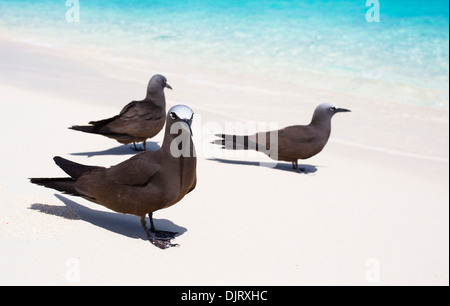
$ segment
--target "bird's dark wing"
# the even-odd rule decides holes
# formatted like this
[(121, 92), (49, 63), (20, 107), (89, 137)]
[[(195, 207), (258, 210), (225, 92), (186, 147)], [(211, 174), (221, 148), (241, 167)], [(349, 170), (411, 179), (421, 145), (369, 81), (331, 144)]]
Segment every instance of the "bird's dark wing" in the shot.
[(147, 126), (153, 122), (159, 120), (165, 116), (164, 110), (154, 105), (153, 103), (144, 101), (134, 101), (125, 106), (119, 115), (111, 118), (95, 122), (89, 122), (94, 125), (95, 133), (102, 134), (109, 137), (116, 135), (122, 136), (127, 135), (132, 135), (134, 136), (142, 134), (142, 129), (143, 125)]
[(137, 155), (128, 160), (121, 163), (106, 170), (106, 178), (118, 184), (123, 185), (144, 185), (148, 183), (156, 173), (158, 173), (160, 169), (159, 155), (159, 151), (155, 151), (151, 152), (144, 152)]
[(95, 121), (90, 121), (89, 124), (96, 126), (104, 126), (111, 123), (117, 122), (117, 119), (122, 119), (126, 120), (140, 118), (149, 120), (155, 117), (158, 117), (158, 113), (161, 113), (152, 103), (140, 101), (132, 101), (125, 106), (121, 111), (120, 114), (113, 117), (101, 120)]
[(164, 115), (160, 108), (155, 106), (153, 103), (144, 101), (133, 101), (124, 107), (120, 113), (119, 118), (126, 120), (136, 119), (151, 120), (155, 120), (159, 119)]
[(290, 160), (288, 159), (296, 160), (300, 156), (310, 153), (305, 152), (310, 146), (317, 138), (317, 133), (312, 129), (307, 126), (291, 126), (278, 131), (278, 155), (281, 160)]
[(126, 113), (133, 108), (136, 104), (140, 102), (141, 101), (133, 101), (129, 103), (125, 106), (124, 106), (119, 115), (119, 116), (124, 114)]
[(284, 141), (290, 141), (299, 144), (306, 144), (312, 142), (316, 139), (317, 135), (317, 132), (313, 129), (308, 126), (304, 126), (299, 125), (295, 126), (292, 126), (279, 130), (278, 135), (278, 139)]

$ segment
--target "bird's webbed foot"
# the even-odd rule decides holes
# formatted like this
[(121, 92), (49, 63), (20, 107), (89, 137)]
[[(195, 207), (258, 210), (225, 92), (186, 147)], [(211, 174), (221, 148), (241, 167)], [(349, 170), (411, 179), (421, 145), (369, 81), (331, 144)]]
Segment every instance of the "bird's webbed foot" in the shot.
[(160, 230), (150, 229), (150, 232), (154, 234), (155, 236), (156, 237), (162, 240), (167, 240), (174, 239), (178, 232), (164, 231)]
[(161, 249), (165, 249), (173, 247), (177, 247), (180, 245), (171, 243), (169, 239), (159, 239), (155, 237), (150, 236), (148, 237), (150, 242), (151, 243), (155, 246)]
[[(174, 237), (176, 233), (161, 231), (156, 231), (153, 226), (152, 230), (151, 231), (155, 233), (155, 237), (154, 237), (146, 226), (145, 215), (141, 217), (141, 224), (147, 236), (149, 241), (155, 246), (161, 249), (167, 249), (167, 248), (179, 246), (178, 244), (172, 244), (170, 240)], [(165, 237), (163, 238), (158, 237), (158, 235), (165, 235)], [(172, 234), (174, 235), (168, 235), (170, 234), (168, 233)]]

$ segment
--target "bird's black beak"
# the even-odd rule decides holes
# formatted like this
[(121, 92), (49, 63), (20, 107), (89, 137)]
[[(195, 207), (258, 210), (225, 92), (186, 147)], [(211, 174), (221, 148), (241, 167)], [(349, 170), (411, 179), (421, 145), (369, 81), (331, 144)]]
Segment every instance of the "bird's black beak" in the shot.
[(336, 112), (351, 112), (351, 110), (346, 109), (342, 108), (338, 108), (337, 107)]
[(192, 137), (193, 135), (193, 133), (191, 127), (192, 120), (186, 119), (182, 120), (188, 125), (191, 135)]
[(167, 88), (173, 90), (173, 89), (170, 85), (166, 83), (165, 86)]

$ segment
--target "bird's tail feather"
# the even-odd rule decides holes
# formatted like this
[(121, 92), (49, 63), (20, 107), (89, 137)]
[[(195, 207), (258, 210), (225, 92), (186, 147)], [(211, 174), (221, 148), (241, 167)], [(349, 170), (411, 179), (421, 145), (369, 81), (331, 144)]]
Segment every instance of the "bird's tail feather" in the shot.
[(217, 134), (214, 136), (220, 137), (221, 139), (213, 141), (212, 144), (222, 145), (222, 149), (235, 150), (252, 150), (259, 151), (260, 147), (262, 148), (262, 146), (258, 144), (257, 137), (256, 135), (256, 141), (251, 140), (249, 136), (230, 135), (226, 134)]
[(119, 139), (122, 137), (128, 137), (130, 136), (124, 133), (119, 133), (114, 131), (110, 129), (109, 123), (110, 123), (119, 117), (120, 116), (116, 116), (114, 117), (98, 121), (92, 121), (88, 123), (92, 125), (88, 125), (84, 126), (74, 125), (68, 128), (70, 129), (87, 133), (103, 135), (107, 137), (115, 139), (121, 142)]
[(92, 133), (97, 134), (98, 132), (98, 128), (97, 130), (95, 126), (82, 126), (74, 125), (68, 128), (76, 131), (80, 131), (88, 133)]
[(98, 169), (101, 169), (101, 167), (95, 166), (88, 166), (76, 163), (63, 158), (58, 156), (57, 155), (54, 159), (55, 163), (70, 176), (74, 179), (77, 179), (84, 174), (90, 171)]
[(99, 134), (107, 134), (111, 133), (108, 128), (107, 124), (113, 121), (119, 117), (120, 116), (115, 116), (110, 118), (102, 120), (89, 122), (90, 125), (81, 126), (79, 125), (74, 125), (68, 128), (70, 129), (84, 132), (88, 133)]
[(116, 115), (116, 116), (110, 118), (97, 121), (92, 121), (88, 123), (94, 126), (101, 126), (109, 123), (120, 117), (120, 115)]
[(31, 178), (30, 181), (31, 183), (50, 188), (60, 191), (66, 194), (77, 196), (81, 196), (75, 188), (75, 180), (71, 178)]
[(76, 131), (80, 131), (88, 133), (97, 134), (102, 134), (102, 132), (98, 126), (82, 126), (74, 125), (68, 128)]

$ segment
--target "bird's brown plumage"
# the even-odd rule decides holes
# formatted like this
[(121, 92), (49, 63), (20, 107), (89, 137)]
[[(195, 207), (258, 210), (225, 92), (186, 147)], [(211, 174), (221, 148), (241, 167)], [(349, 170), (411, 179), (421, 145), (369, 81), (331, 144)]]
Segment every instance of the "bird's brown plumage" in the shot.
[(316, 108), (311, 121), (310, 125), (299, 125), (287, 127), (277, 131), (263, 132), (247, 136), (240, 136), (221, 134), (216, 136), (223, 138), (212, 143), (222, 145), (224, 149), (228, 149), (237, 150), (242, 149), (246, 150), (251, 149), (262, 152), (275, 160), (292, 162), (294, 166), (298, 169), (297, 159), (307, 159), (321, 152), (325, 146), (330, 136), (331, 130), (331, 119), (333, 115), (339, 112), (350, 112), (347, 109), (337, 108), (330, 104), (326, 103), (320, 105)]
[(170, 88), (165, 77), (161, 75), (156, 75), (151, 78), (148, 85), (146, 98), (141, 101), (133, 101), (128, 104), (121, 110), (120, 114), (110, 118), (102, 120), (89, 122), (90, 126), (81, 126), (75, 125), (69, 128), (71, 129), (96, 134), (100, 134), (116, 140), (121, 143), (126, 144), (140, 142), (144, 142), (144, 148), (146, 139), (153, 137), (159, 133), (164, 126), (166, 117), (165, 110), (166, 104), (164, 92), (164, 88)]
[[(54, 158), (55, 162), (67, 173), (72, 177), (68, 178), (56, 178), (52, 179), (34, 178), (31, 182), (65, 192), (69, 194), (79, 196), (120, 213), (137, 215), (144, 219), (146, 214), (151, 215), (155, 211), (172, 206), (181, 200), (184, 196), (196, 187), (196, 162), (195, 151), (190, 132), (180, 129), (171, 132), (172, 125), (181, 122), (187, 122), (184, 118), (173, 118), (169, 115), (167, 119), (165, 134), (163, 144), (158, 151), (143, 152), (119, 164), (109, 168), (81, 165), (58, 157)], [(175, 139), (179, 141), (181, 136), (181, 146), (188, 146), (189, 150), (186, 154), (179, 156), (171, 144)]]

